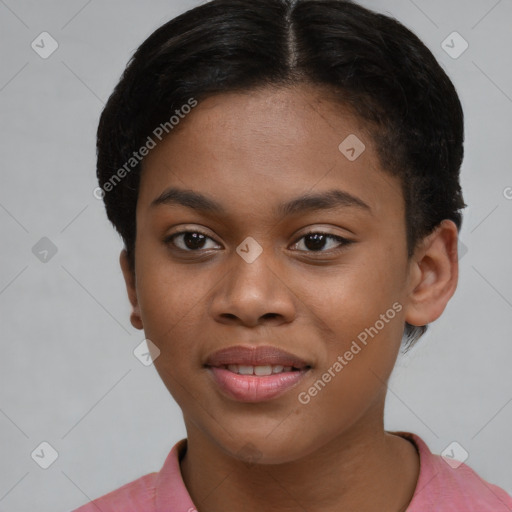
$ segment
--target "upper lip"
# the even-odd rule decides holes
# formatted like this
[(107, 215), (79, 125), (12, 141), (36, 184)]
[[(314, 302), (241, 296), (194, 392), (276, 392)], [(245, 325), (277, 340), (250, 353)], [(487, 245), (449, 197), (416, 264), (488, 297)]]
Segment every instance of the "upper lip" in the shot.
[(216, 351), (207, 358), (206, 366), (218, 367), (233, 364), (253, 366), (275, 365), (290, 366), (300, 369), (310, 367), (310, 365), (295, 355), (272, 346), (268, 346), (248, 347), (239, 345), (230, 347)]

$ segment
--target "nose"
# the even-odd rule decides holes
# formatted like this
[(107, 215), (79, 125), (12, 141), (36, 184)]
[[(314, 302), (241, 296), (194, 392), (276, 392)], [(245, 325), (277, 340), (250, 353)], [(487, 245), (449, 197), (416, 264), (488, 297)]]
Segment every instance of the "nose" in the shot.
[(249, 327), (255, 327), (261, 324), (278, 325), (292, 322), (296, 314), (297, 299), (280, 271), (276, 262), (271, 260), (264, 251), (258, 258), (250, 263), (246, 261), (236, 253), (233, 253), (229, 271), (221, 280), (213, 295), (210, 305), (210, 313), (216, 321), (224, 324), (241, 325)]

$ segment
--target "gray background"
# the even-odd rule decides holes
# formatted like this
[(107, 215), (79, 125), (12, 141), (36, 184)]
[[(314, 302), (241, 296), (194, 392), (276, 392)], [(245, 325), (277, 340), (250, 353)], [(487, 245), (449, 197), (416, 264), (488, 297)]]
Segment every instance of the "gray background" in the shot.
[[(145, 336), (130, 326), (128, 301), (118, 263), (121, 241), (106, 219), (102, 202), (95, 199), (95, 131), (101, 110), (135, 48), (161, 24), (199, 2), (192, 1), (0, 0), (0, 71), (1, 147), (0, 230), (1, 238), (0, 297), (1, 346), (0, 375), (0, 511), (66, 511), (149, 472), (159, 470), (172, 444), (186, 435), (180, 411), (160, 381), (154, 367), (141, 365), (132, 352)], [(510, 158), (512, 99), (511, 47), (512, 4), (510, 0), (390, 0), (383, 2), (366, 0), (364, 5), (392, 14), (418, 34), (439, 59), (459, 90), (466, 116), (466, 152), (462, 181), (467, 204), (461, 239), (468, 252), (461, 254), (459, 288), (445, 312), (409, 355), (400, 359), (390, 381), (386, 413), (386, 429), (412, 431), (423, 437), (433, 452), (440, 453), (454, 440), (469, 452), (467, 463), (484, 478), (512, 492), (512, 440), (512, 377), (510, 372), (512, 317), (511, 229), (512, 225), (512, 178)], [(43, 30), (49, 32), (60, 46), (48, 59), (42, 59), (30, 46)], [(30, 456), (43, 440), (57, 449), (58, 459), (45, 471)], [(469, 48), (455, 60), (440, 45), (455, 30), (469, 43)], [(45, 236), (57, 247), (57, 253), (42, 263), (31, 250)]]

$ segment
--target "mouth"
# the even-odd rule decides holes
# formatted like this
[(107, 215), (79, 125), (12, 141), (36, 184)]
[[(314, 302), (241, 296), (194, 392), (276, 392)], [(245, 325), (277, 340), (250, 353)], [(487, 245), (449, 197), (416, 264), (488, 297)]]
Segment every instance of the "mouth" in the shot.
[(236, 364), (231, 364), (227, 365), (218, 366), (215, 368), (222, 368), (236, 374), (245, 375), (266, 376), (284, 373), (299, 371), (310, 368), (310, 366), (305, 366), (300, 368), (292, 366), (274, 365), (257, 365), (259, 366)]
[(221, 393), (228, 398), (243, 402), (261, 402), (277, 398), (298, 385), (312, 366), (297, 356), (271, 346), (248, 347), (240, 346), (235, 346), (215, 352), (207, 360), (204, 366), (208, 369), (209, 374)]

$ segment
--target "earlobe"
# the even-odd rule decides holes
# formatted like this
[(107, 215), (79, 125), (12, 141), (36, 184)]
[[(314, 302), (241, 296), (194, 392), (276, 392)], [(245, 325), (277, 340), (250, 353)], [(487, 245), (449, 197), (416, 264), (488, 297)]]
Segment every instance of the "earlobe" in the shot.
[(143, 326), (137, 295), (135, 273), (131, 270), (126, 249), (123, 249), (120, 254), (120, 264), (123, 274), (126, 286), (128, 296), (132, 309), (130, 317), (131, 324), (137, 329), (142, 330)]
[(405, 320), (412, 325), (421, 326), (428, 324), (439, 318), (456, 289), (458, 278), (458, 260), (457, 249), (458, 231), (454, 222), (446, 219), (442, 221), (438, 227), (420, 243), (413, 256), (409, 276), (409, 289)]

